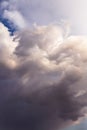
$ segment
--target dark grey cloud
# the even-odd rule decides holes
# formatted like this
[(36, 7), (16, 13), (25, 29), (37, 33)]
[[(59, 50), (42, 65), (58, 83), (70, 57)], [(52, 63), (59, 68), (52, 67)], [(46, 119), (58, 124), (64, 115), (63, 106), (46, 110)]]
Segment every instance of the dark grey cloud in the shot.
[[(1, 30), (0, 31), (1, 36), (0, 39), (0, 58), (1, 56), (0, 63), (0, 128), (6, 130), (35, 130), (53, 130), (60, 129), (74, 123), (80, 119), (80, 118), (84, 117), (86, 113), (86, 109), (87, 101), (85, 100), (87, 96), (86, 82), (87, 76), (87, 68), (86, 70), (87, 62), (87, 57), (86, 53), (87, 49), (87, 39), (82, 37), (70, 37), (63, 39), (62, 33), (62, 29), (61, 29), (55, 25), (44, 26), (40, 27), (36, 27), (30, 30), (24, 30), (16, 35), (15, 39), (11, 36), (9, 34), (6, 28), (0, 23)], [(84, 92), (82, 91), (84, 87)]]

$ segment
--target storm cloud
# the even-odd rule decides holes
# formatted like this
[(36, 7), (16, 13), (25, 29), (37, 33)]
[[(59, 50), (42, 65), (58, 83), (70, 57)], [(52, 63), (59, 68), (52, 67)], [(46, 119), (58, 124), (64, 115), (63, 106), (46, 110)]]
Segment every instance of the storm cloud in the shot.
[(87, 80), (87, 38), (78, 36), (69, 36), (64, 38), (65, 35), (62, 28), (56, 25), (40, 26), (35, 26), (31, 29), (22, 30), (21, 32), (17, 32), (14, 36), (10, 36), (10, 35), (7, 29), (4, 25), (0, 24), (0, 128), (4, 130), (54, 130), (63, 128), (71, 124), (75, 123), (85, 116), (86, 116), (86, 109), (87, 103), (86, 99), (87, 95), (87, 86), (86, 88)]

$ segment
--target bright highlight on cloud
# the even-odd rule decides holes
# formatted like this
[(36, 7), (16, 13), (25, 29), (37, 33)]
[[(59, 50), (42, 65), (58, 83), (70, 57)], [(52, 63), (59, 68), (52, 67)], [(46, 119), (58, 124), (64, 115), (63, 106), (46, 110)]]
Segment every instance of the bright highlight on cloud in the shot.
[(6, 130), (12, 129), (13, 130), (20, 130), (18, 129), (25, 130), (23, 129), (30, 130), (54, 130), (66, 127), (69, 125), (77, 122), (86, 115), (87, 111), (87, 103), (86, 99), (87, 95), (87, 86), (86, 88), (87, 80), (87, 38), (83, 37), (70, 36), (63, 39), (63, 29), (56, 25), (40, 26), (36, 26), (32, 29), (24, 30), (14, 36), (10, 36), (8, 30), (4, 25), (0, 24), (0, 97), (1, 95), (0, 102), (0, 128)]

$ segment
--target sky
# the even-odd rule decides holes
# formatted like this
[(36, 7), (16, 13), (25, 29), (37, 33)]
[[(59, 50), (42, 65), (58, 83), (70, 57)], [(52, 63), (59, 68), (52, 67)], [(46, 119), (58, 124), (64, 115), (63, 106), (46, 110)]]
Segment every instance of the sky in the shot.
[[(62, 22), (69, 25), (71, 29), (72, 34), (85, 35), (86, 35), (87, 31), (87, 24), (86, 26), (87, 21), (87, 17), (86, 10), (87, 12), (86, 5), (87, 4), (86, 0), (55, 0), (55, 3), (54, 0), (47, 0), (49, 1), (43, 0), (45, 1), (41, 0), (26, 0), (26, 3), (25, 0), (19, 0), (21, 1), (15, 0), (5, 0), (7, 1), (1, 0), (1, 10), (0, 8), (1, 15), (4, 19), (8, 19), (9, 21), (13, 23), (20, 28), (24, 28), (25, 27), (30, 26), (35, 23), (39, 25), (47, 25), (51, 23), (62, 23)], [(21, 20), (21, 24), (20, 22)]]
[(87, 1), (85, 0), (35, 0), (0, 0), (0, 107), (0, 129), (5, 130), (69, 130), (87, 130), (87, 100), (86, 102), (87, 94), (87, 12)]

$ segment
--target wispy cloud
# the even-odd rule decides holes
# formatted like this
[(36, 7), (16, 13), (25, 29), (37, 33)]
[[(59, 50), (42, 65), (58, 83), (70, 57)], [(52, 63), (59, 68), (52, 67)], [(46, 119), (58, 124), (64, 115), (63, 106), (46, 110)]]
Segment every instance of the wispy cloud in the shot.
[(3, 16), (3, 18), (7, 18), (8, 19), (12, 22), (15, 24), (13, 25), (16, 25), (19, 29), (26, 28), (27, 24), (27, 23), (24, 19), (22, 15), (17, 11), (11, 11), (5, 10)]
[[(54, 0), (43, 0), (45, 1), (37, 0), (26, 0), (26, 3), (25, 0), (17, 1), (19, 0), (4, 0), (6, 1), (2, 1), (2, 7), (3, 9), (8, 11), (9, 15), (6, 15), (7, 18), (13, 22), (17, 24), (17, 22), (16, 17), (20, 19), (20, 16), (22, 19), (20, 20), (24, 20), (22, 22), (24, 28), (24, 21), (29, 25), (33, 23), (36, 23), (42, 25), (46, 24), (46, 25), (50, 23), (61, 21), (62, 19), (65, 20), (69, 21), (72, 26), (72, 33), (77, 34), (87, 34), (87, 30), (86, 25), (87, 21), (86, 14), (87, 10), (86, 6), (87, 2), (86, 0), (82, 1), (82, 0), (64, 0), (55, 0), (55, 3)], [(15, 15), (12, 19), (12, 15), (13, 16), (11, 12), (17, 12), (17, 16)], [(19, 22), (18, 25), (19, 27)]]
[(2, 0), (1, 5), (0, 7), (3, 13), (2, 15), (3, 19), (7, 19), (13, 23), (14, 25), (15, 26), (19, 29), (26, 28), (27, 26), (27, 21), (26, 20), (21, 13), (22, 12), (18, 10), (16, 5), (14, 0), (11, 4), (10, 1), (3, 1)]

